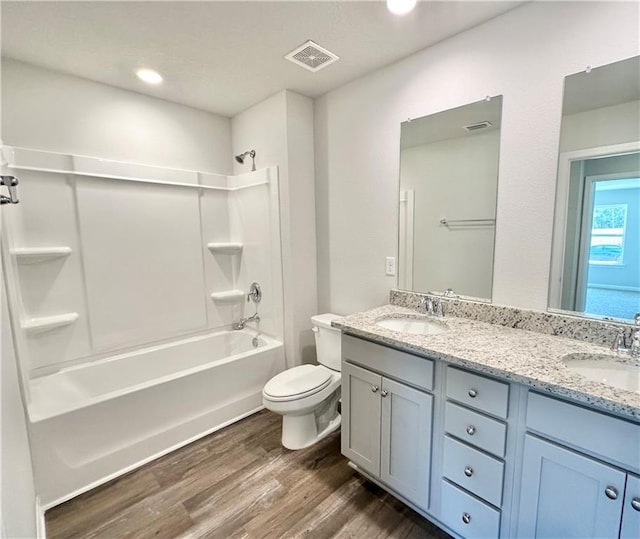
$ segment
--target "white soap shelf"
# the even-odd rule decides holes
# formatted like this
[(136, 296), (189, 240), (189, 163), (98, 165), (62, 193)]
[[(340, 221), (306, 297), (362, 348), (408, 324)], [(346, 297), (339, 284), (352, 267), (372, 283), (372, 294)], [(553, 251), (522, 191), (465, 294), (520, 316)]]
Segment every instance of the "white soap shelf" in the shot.
[(26, 331), (31, 333), (42, 332), (69, 325), (74, 323), (79, 318), (79, 314), (75, 312), (58, 315), (43, 317), (33, 318), (26, 320), (21, 323), (21, 328)]
[(208, 249), (215, 254), (233, 254), (240, 253), (243, 248), (243, 244), (238, 242), (212, 242), (207, 244)]
[(213, 301), (217, 303), (225, 304), (242, 303), (246, 297), (244, 292), (237, 290), (228, 290), (230, 291), (216, 292), (211, 294), (210, 296)]
[(22, 265), (27, 264), (35, 264), (47, 262), (55, 259), (69, 256), (73, 250), (67, 246), (60, 246), (58, 247), (48, 247), (26, 248), (17, 248), (12, 250), (11, 254), (16, 257), (17, 262)]

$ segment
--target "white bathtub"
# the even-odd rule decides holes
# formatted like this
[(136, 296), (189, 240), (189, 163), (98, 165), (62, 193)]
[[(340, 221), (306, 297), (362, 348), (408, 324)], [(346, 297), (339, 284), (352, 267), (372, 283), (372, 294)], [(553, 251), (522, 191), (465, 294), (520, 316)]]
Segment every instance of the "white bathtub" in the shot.
[(285, 368), (283, 344), (262, 334), (255, 349), (252, 343), (255, 331), (244, 330), (220, 332), (186, 339), (96, 361), (31, 380), (29, 411), (33, 439), (35, 476), (42, 505), (46, 509), (250, 414), (262, 408), (261, 390), (268, 379)]

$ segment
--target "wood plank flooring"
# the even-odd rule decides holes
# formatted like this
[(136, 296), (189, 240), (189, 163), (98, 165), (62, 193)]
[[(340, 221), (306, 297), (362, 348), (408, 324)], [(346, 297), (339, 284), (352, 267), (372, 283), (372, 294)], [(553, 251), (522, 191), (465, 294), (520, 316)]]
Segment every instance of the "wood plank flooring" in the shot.
[(284, 449), (280, 443), (281, 417), (267, 411), (262, 411), (155, 461), (135, 471), (52, 509), (46, 513), (47, 538), (52, 539), (190, 538), (253, 539), (300, 538), (364, 538), (451, 539), (448, 535), (429, 523), (412, 510), (350, 469), (340, 451), (339, 432), (308, 449), (294, 452)]

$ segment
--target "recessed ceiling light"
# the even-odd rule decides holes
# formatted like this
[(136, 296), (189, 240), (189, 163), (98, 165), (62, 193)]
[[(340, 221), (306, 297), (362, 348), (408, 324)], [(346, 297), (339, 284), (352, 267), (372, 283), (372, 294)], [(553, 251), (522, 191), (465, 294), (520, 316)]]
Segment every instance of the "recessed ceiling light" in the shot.
[(160, 84), (163, 80), (162, 76), (156, 71), (151, 69), (146, 68), (142, 68), (135, 71), (138, 78), (146, 83), (155, 85)]
[(390, 12), (396, 15), (404, 15), (412, 11), (416, 4), (418, 0), (387, 0), (387, 7)]

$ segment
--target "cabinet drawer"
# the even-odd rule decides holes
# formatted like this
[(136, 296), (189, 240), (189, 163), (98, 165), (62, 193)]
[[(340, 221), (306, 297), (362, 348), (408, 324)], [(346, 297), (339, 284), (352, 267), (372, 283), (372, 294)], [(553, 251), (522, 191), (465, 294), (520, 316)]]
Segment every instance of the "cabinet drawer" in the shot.
[(507, 418), (509, 385), (506, 383), (491, 379), (452, 367), (447, 367), (446, 396), (468, 406), (502, 418)]
[(499, 507), (502, 501), (502, 493), (504, 469), (504, 463), (477, 450), (463, 444), (449, 437), (445, 437), (444, 450), (443, 475), (451, 481), (482, 498), (492, 504)]
[(536, 393), (530, 392), (528, 398), (526, 421), (527, 428), (538, 432), (577, 448), (634, 470), (639, 470), (640, 440), (640, 425)]
[(504, 457), (505, 453), (506, 432), (507, 426), (500, 421), (488, 417), (448, 401), (445, 406), (445, 431), (450, 434), (466, 442), (500, 457)]
[(622, 525), (620, 535), (620, 539), (637, 539), (640, 535), (640, 477), (629, 474), (627, 478), (627, 482), (625, 496), (625, 503), (623, 511)]
[(458, 534), (466, 539), (481, 539), (497, 538), (499, 534), (500, 522), (500, 512), (443, 480), (441, 485), (442, 505), (441, 518), (442, 522)]
[(433, 390), (433, 379), (434, 361), (383, 346), (347, 335), (343, 335), (342, 342), (342, 349), (343, 359), (349, 362), (354, 363), (386, 375), (418, 388), (429, 390)]

